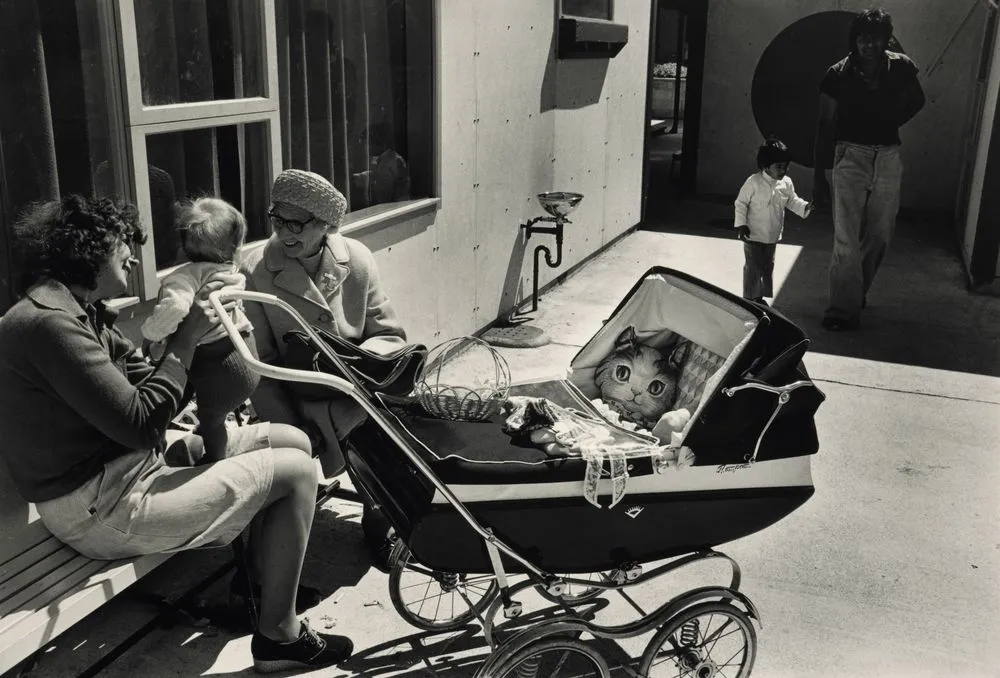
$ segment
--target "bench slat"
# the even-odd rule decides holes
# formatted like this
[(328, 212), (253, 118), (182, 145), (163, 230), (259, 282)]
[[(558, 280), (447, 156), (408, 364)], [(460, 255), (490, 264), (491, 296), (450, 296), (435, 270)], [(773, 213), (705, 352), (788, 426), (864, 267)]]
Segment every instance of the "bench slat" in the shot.
[(18, 611), (4, 615), (0, 622), (0, 675), (41, 648), (65, 630), (97, 609), (171, 557), (172, 554), (154, 554), (133, 559), (110, 561), (93, 561), (80, 556), (83, 564), (52, 585), (35, 591), (36, 596), (27, 600)]
[(78, 554), (57, 568), (34, 581), (31, 586), (23, 588), (0, 604), (0, 631), (16, 621), (18, 613), (37, 609), (47, 604), (58, 597), (59, 593), (99, 572), (106, 567), (106, 562), (94, 561)]
[(52, 537), (9, 561), (0, 567), (0, 603), (43, 576), (59, 567), (78, 555), (74, 550)]

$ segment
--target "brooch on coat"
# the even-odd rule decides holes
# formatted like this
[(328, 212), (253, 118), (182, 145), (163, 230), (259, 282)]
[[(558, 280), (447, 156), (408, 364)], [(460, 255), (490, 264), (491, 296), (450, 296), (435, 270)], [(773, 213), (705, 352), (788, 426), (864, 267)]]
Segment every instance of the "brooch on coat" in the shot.
[(326, 271), (321, 277), (320, 286), (324, 293), (329, 294), (336, 290), (338, 286), (338, 281), (335, 275)]

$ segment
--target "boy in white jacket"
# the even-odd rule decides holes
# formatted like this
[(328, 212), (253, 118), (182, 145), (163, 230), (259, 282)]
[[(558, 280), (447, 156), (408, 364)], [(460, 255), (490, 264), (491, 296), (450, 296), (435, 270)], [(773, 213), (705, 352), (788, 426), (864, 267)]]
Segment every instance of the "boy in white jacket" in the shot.
[(783, 229), (786, 208), (804, 219), (812, 212), (812, 204), (797, 196), (791, 179), (786, 174), (791, 157), (786, 145), (776, 138), (770, 138), (758, 149), (757, 162), (759, 170), (745, 181), (735, 202), (735, 217), (734, 224), (738, 237), (744, 241), (745, 264), (744, 268), (743, 297), (758, 303), (766, 303), (763, 297), (773, 297), (773, 274), (776, 244), (780, 241)]
[[(226, 201), (215, 198), (200, 198), (180, 208), (178, 224), (183, 248), (190, 262), (179, 266), (162, 281), (157, 305), (141, 327), (144, 338), (151, 342), (153, 349), (172, 335), (189, 311), (198, 292), (211, 279), (228, 281), (227, 288), (245, 289), (245, 277), (238, 272), (235, 258), (246, 237), (247, 227), (243, 215)], [(199, 463), (217, 461), (225, 457), (228, 438), (225, 422), (228, 414), (248, 398), (258, 385), (259, 375), (251, 371), (221, 324), (217, 329), (207, 334), (197, 346), (189, 372), (189, 379), (197, 401), (199, 425), (197, 431), (204, 443), (204, 454)], [(251, 323), (238, 304), (232, 312), (232, 318), (252, 351), (256, 350)]]

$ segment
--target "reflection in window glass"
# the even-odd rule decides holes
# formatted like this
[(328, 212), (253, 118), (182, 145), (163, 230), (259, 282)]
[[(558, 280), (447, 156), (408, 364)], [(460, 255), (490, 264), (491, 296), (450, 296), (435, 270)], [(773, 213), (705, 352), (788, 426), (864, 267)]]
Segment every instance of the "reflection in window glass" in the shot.
[(147, 106), (264, 96), (262, 19), (256, 2), (221, 0), (134, 0), (143, 104)]
[[(0, 102), (0, 220), (8, 226), (29, 203), (57, 198), (70, 194), (119, 196), (124, 192), (125, 178), (113, 152), (123, 147), (122, 131), (111, 130), (104, 64), (106, 58), (100, 38), (98, 16), (90, 3), (49, 0), (41, 2), (0, 2), (0, 81), (3, 91)], [(8, 228), (0, 229), (0, 313), (7, 308), (18, 293), (16, 264), (8, 252)]]
[(562, 0), (562, 15), (609, 20), (613, 19), (612, 12), (612, 4), (613, 0)]
[(146, 137), (152, 224), (157, 269), (185, 261), (174, 220), (178, 201), (205, 196), (221, 197), (231, 203), (245, 215), (248, 227), (247, 241), (264, 238), (269, 234), (266, 213), (269, 202), (270, 178), (270, 164), (267, 124), (262, 122), (150, 135)]
[(432, 162), (433, 137), (432, 20), (431, 0), (285, 0), (276, 4), (283, 166), (314, 171), (330, 179), (346, 196), (352, 211), (377, 204), (430, 196), (433, 189)]

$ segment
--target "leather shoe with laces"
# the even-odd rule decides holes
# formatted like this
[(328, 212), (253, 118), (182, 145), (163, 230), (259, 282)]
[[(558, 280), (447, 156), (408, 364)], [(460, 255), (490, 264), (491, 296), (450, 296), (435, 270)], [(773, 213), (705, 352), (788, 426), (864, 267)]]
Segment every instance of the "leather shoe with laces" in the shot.
[(353, 651), (353, 642), (345, 636), (321, 634), (308, 627), (308, 620), (302, 620), (300, 635), (296, 640), (284, 643), (272, 640), (258, 632), (254, 633), (251, 643), (251, 651), (254, 661), (254, 668), (259, 673), (269, 673), (297, 669), (311, 669), (335, 666), (349, 659)]

